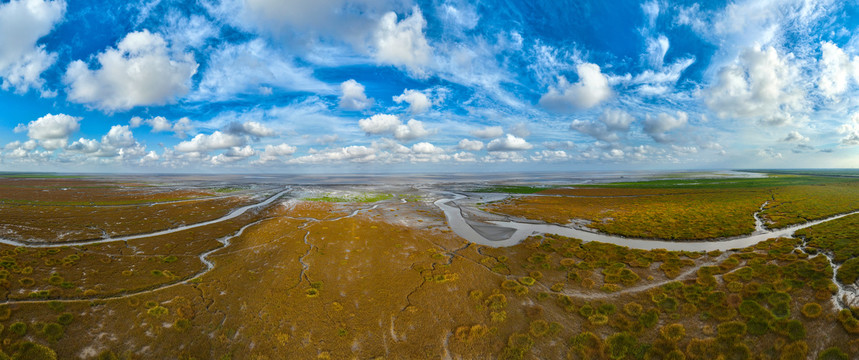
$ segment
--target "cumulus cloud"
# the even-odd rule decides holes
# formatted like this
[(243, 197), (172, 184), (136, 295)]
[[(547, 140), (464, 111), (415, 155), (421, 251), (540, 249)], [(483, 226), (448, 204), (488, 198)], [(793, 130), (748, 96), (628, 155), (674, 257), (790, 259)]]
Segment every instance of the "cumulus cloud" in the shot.
[(376, 159), (376, 150), (370, 147), (362, 146), (349, 146), (341, 148), (320, 150), (315, 150), (311, 149), (309, 154), (304, 156), (294, 158), (289, 161), (291, 163), (303, 164), (304, 163), (323, 163), (349, 161), (362, 163), (372, 161)]
[(506, 137), (498, 138), (493, 140), (489, 142), (487, 146), (487, 150), (491, 152), (502, 151), (519, 151), (533, 149), (533, 145), (529, 144), (526, 140), (515, 136), (511, 134), (507, 134)]
[(578, 82), (570, 84), (564, 76), (559, 76), (557, 87), (550, 87), (547, 93), (542, 96), (539, 102), (541, 106), (553, 111), (563, 113), (570, 113), (578, 110), (589, 109), (608, 99), (613, 94), (607, 78), (601, 71), (598, 65), (590, 63), (584, 63), (577, 66)]
[(359, 120), (359, 126), (366, 134), (388, 134), (392, 135), (399, 140), (412, 140), (424, 137), (435, 133), (435, 130), (427, 130), (421, 121), (412, 119), (403, 125), (398, 116), (386, 114), (376, 114), (369, 118)]
[(388, 12), (380, 18), (374, 37), (375, 59), (380, 63), (406, 67), (411, 72), (420, 75), (424, 73), (424, 69), (431, 61), (432, 49), (428, 43), (423, 30), (427, 23), (416, 5), (412, 10), (412, 15), (398, 22), (396, 12)]
[(458, 144), (458, 148), (463, 150), (476, 151), (482, 150), (484, 147), (484, 143), (478, 140), (462, 139)]
[(145, 147), (138, 142), (134, 137), (128, 125), (114, 125), (109, 130), (99, 141), (92, 139), (81, 138), (68, 145), (65, 149), (70, 152), (84, 155), (83, 161), (94, 158), (99, 158), (103, 160), (122, 160), (126, 161), (139, 159), (145, 156)]
[(340, 98), (339, 106), (346, 110), (362, 110), (371, 106), (374, 101), (366, 96), (365, 91), (365, 87), (353, 79), (345, 81), (340, 85), (342, 94)]
[(531, 156), (531, 161), (536, 161), (555, 162), (569, 160), (573, 157), (566, 152), (562, 150), (543, 150), (538, 152)]
[(841, 144), (845, 146), (852, 146), (859, 145), (859, 113), (854, 113), (851, 117), (851, 121), (839, 127), (838, 132), (844, 136), (841, 140)]
[(246, 141), (244, 137), (218, 131), (214, 131), (211, 135), (199, 134), (194, 137), (190, 140), (181, 142), (174, 147), (176, 151), (183, 152), (205, 152), (220, 149), (228, 149), (232, 147), (237, 147), (244, 146)]
[(43, 89), (44, 81), (40, 75), (56, 61), (57, 55), (46, 51), (44, 45), (36, 45), (39, 39), (49, 34), (56, 24), (60, 22), (66, 10), (66, 3), (62, 0), (53, 1), (35, 0), (14, 0), (0, 4), (0, 51), (0, 77), (2, 81), (0, 86), (4, 90), (14, 89), (19, 93), (27, 92), (31, 88), (43, 90), (43, 97), (51, 94)]
[(136, 116), (129, 119), (129, 124), (131, 128), (137, 128), (144, 124), (145, 124), (151, 127), (151, 132), (173, 132), (177, 137), (184, 138), (188, 132), (194, 129), (194, 128), (190, 120), (186, 117), (181, 118), (174, 123), (162, 116), (158, 116), (148, 119), (146, 119)]
[(265, 163), (273, 161), (281, 160), (285, 157), (291, 156), (296, 152), (297, 148), (294, 146), (289, 145), (285, 143), (282, 143), (278, 145), (266, 145), (263, 152), (260, 154), (259, 161), (261, 163)]
[(822, 94), (831, 99), (834, 99), (847, 90), (851, 77), (855, 81), (859, 81), (859, 56), (854, 56), (852, 61), (843, 50), (831, 42), (828, 41), (821, 44), (821, 50), (822, 56), (820, 62), (821, 67), (820, 74), (818, 81), (818, 88)]
[(196, 73), (198, 65), (190, 52), (176, 57), (170, 57), (166, 41), (159, 35), (145, 30), (128, 34), (119, 43), (116, 48), (110, 48), (96, 56), (100, 68), (91, 70), (86, 63), (80, 60), (73, 61), (66, 70), (64, 80), (68, 87), (69, 100), (90, 105), (107, 111), (124, 110), (143, 105), (161, 105), (172, 102), (178, 97), (185, 95), (189, 90), (191, 77)]
[(688, 114), (682, 111), (678, 111), (676, 116), (672, 116), (666, 113), (661, 113), (654, 117), (648, 115), (644, 121), (644, 131), (655, 141), (661, 143), (668, 143), (674, 140), (666, 133), (684, 127), (688, 121)]
[(490, 126), (479, 129), (474, 130), (470, 132), (472, 135), (479, 138), (488, 139), (496, 138), (502, 136), (504, 133), (503, 128), (499, 126)]
[(798, 143), (806, 143), (811, 140), (797, 131), (791, 131), (786, 137), (781, 140), (781, 141), (785, 142)]
[(270, 137), (275, 136), (276, 132), (263, 124), (255, 121), (249, 121), (244, 123), (236, 122), (232, 122), (226, 127), (225, 131), (231, 134), (238, 135), (248, 135), (256, 138), (265, 137)]
[(392, 133), (398, 126), (402, 124), (398, 117), (396, 115), (384, 114), (376, 114), (369, 118), (359, 120), (359, 127), (365, 132), (369, 134), (375, 134)]
[(430, 154), (443, 153), (444, 150), (430, 143), (426, 142), (421, 142), (413, 145), (411, 149), (414, 153), (421, 154)]
[(620, 139), (620, 135), (629, 131), (630, 124), (636, 119), (625, 111), (618, 109), (606, 109), (600, 116), (597, 121), (591, 121), (575, 120), (570, 124), (571, 129), (593, 137), (596, 139), (608, 142), (615, 142)]
[(803, 90), (792, 82), (800, 78), (798, 71), (789, 61), (790, 57), (780, 56), (775, 48), (769, 47), (763, 50), (757, 47), (745, 49), (734, 63), (723, 67), (719, 70), (715, 85), (705, 92), (705, 104), (721, 118), (736, 118), (753, 119), (765, 124), (778, 125), (790, 122), (794, 111), (803, 111), (805, 102)]
[(26, 131), (29, 138), (35, 140), (45, 149), (52, 150), (66, 146), (69, 136), (80, 129), (79, 122), (80, 118), (64, 114), (48, 114), (40, 118), (27, 124), (18, 124), (14, 130), (16, 132), (22, 132)]
[(218, 165), (232, 163), (248, 158), (256, 154), (256, 152), (250, 145), (246, 145), (242, 147), (237, 147), (239, 146), (229, 148), (228, 150), (222, 153), (212, 157), (210, 161), (213, 165)]
[(408, 110), (413, 114), (417, 114), (425, 112), (431, 107), (432, 103), (428, 97), (423, 93), (417, 90), (405, 89), (403, 94), (393, 97), (393, 99), (397, 104), (404, 102), (409, 104)]

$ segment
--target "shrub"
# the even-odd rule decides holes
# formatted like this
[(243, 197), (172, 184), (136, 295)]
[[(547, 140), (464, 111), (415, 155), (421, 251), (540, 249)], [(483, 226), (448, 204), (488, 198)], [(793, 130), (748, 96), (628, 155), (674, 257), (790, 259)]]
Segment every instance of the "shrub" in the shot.
[(617, 308), (614, 304), (610, 303), (604, 303), (599, 305), (597, 311), (601, 314), (609, 316), (614, 314), (617, 310)]
[(595, 313), (595, 309), (589, 304), (585, 304), (579, 308), (579, 314), (584, 317), (586, 318), (591, 316)]
[(808, 350), (808, 346), (805, 341), (797, 341), (787, 345), (783, 347), (779, 359), (782, 360), (803, 360), (807, 358)]
[(7, 320), (9, 319), (11, 314), (11, 310), (9, 306), (7, 305), (0, 305), (0, 320)]
[(646, 328), (650, 328), (654, 327), (657, 323), (659, 314), (656, 309), (651, 309), (639, 315), (639, 322)]
[(769, 321), (759, 318), (750, 318), (746, 323), (748, 333), (752, 335), (763, 335), (769, 332)]
[(178, 258), (177, 257), (173, 255), (170, 255), (165, 257), (161, 260), (165, 263), (172, 263), (178, 260)]
[(46, 338), (52, 341), (59, 340), (64, 334), (64, 330), (63, 326), (57, 323), (52, 322), (45, 325), (41, 332)]
[(317, 297), (319, 294), (319, 290), (314, 288), (307, 288), (305, 291), (305, 295), (308, 297), (312, 298), (313, 297)]
[(570, 353), (577, 355), (583, 359), (597, 359), (602, 358), (602, 354), (604, 353), (604, 345), (602, 339), (598, 336), (591, 332), (583, 332), (572, 338), (571, 343)]
[(696, 360), (711, 359), (715, 351), (714, 346), (712, 339), (702, 339), (694, 338), (689, 341), (686, 347), (686, 352), (690, 360)]
[(496, 311), (490, 312), (490, 318), (492, 322), (502, 322), (506, 320), (507, 312), (502, 310), (503, 311)]
[(531, 322), (529, 331), (532, 336), (536, 337), (541, 337), (547, 334), (549, 330), (549, 324), (547, 321), (540, 319), (542, 320), (536, 320)]
[(524, 276), (526, 277), (521, 277), (519, 280), (520, 283), (527, 286), (531, 286), (535, 284), (536, 283), (536, 279), (532, 277), (528, 276)]
[(686, 333), (685, 328), (682, 324), (676, 323), (667, 325), (660, 328), (660, 335), (666, 340), (672, 342), (676, 342), (680, 340), (684, 337)]
[(469, 294), (470, 298), (474, 300), (479, 301), (483, 296), (483, 292), (480, 290), (472, 290)]
[(848, 360), (848, 355), (838, 347), (830, 347), (825, 350), (818, 355), (818, 360)]
[(717, 326), (718, 337), (724, 339), (735, 339), (743, 337), (746, 334), (747, 330), (746, 324), (736, 321), (731, 321), (729, 322), (725, 322)]
[(644, 349), (638, 342), (638, 340), (627, 332), (621, 332), (612, 335), (606, 340), (609, 356), (613, 359), (622, 359), (628, 356), (632, 358), (638, 358), (643, 355)]
[(488, 296), (485, 303), (488, 308), (492, 310), (503, 310), (507, 305), (507, 297), (502, 294), (493, 294)]
[(543, 274), (541, 272), (537, 271), (531, 271), (529, 274), (531, 278), (538, 280), (542, 278), (543, 278)]
[(507, 345), (501, 355), (501, 359), (524, 359), (525, 353), (529, 351), (533, 345), (534, 341), (528, 334), (520, 333), (515, 333), (509, 337)]
[(600, 314), (595, 314), (588, 317), (589, 322), (593, 325), (597, 325), (598, 326), (607, 324), (609, 319), (606, 315)]
[(639, 316), (641, 313), (643, 309), (642, 305), (639, 304), (635, 302), (631, 302), (624, 305), (624, 312), (629, 315), (632, 316)]
[(74, 318), (73, 314), (69, 313), (62, 313), (58, 318), (58, 323), (62, 324), (63, 325), (68, 325), (72, 323), (74, 319)]
[(20, 336), (22, 336), (26, 333), (27, 329), (27, 325), (24, 323), (19, 321), (14, 323), (10, 325), (9, 329), (14, 333)]
[(147, 310), (147, 314), (148, 314), (155, 317), (160, 317), (169, 313), (169, 310), (165, 307), (159, 305), (155, 305), (157, 306), (152, 307)]
[(43, 345), (30, 342), (25, 342), (17, 345), (15, 350), (11, 357), (13, 359), (43, 360), (57, 360), (57, 355), (53, 350)]
[(658, 304), (660, 308), (664, 311), (669, 312), (674, 312), (677, 310), (679, 303), (677, 299), (673, 297), (666, 297), (665, 299), (661, 300)]
[(518, 282), (514, 280), (508, 279), (503, 281), (502, 280), (501, 286), (503, 289), (508, 290), (513, 290), (516, 288), (520, 286)]
[(838, 313), (837, 318), (842, 325), (848, 333), (853, 334), (859, 334), (859, 321), (853, 315), (850, 310), (843, 309)]
[(802, 314), (806, 317), (811, 318), (816, 318), (820, 316), (822, 312), (822, 306), (817, 303), (808, 303), (803, 306), (801, 310)]
[(803, 339), (806, 335), (806, 331), (803, 324), (800, 321), (793, 319), (789, 320), (780, 320), (776, 322), (773, 327), (774, 327), (775, 331), (781, 335), (786, 336), (792, 341)]

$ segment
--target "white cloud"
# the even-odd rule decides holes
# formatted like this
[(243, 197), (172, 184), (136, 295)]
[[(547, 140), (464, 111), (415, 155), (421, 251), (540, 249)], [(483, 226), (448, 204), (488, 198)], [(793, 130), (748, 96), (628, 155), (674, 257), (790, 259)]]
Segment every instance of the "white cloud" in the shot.
[(493, 140), (489, 142), (487, 146), (487, 150), (491, 152), (502, 151), (515, 151), (528, 150), (532, 148), (533, 146), (523, 139), (515, 136), (511, 134), (507, 134), (506, 137), (498, 138)]
[(462, 139), (458, 144), (458, 148), (463, 150), (476, 151), (482, 150), (484, 147), (484, 143), (478, 140), (476, 140)]
[(555, 162), (569, 160), (573, 157), (562, 150), (543, 150), (538, 152), (531, 156), (531, 161), (538, 161)]
[(340, 139), (339, 135), (335, 134), (326, 134), (328, 135), (323, 135), (317, 138), (315, 142), (322, 144), (331, 144), (340, 141)]
[(176, 57), (170, 57), (166, 41), (159, 35), (144, 31), (128, 33), (119, 43), (116, 48), (111, 48), (97, 55), (100, 68), (91, 71), (86, 63), (80, 60), (73, 61), (66, 70), (64, 80), (68, 85), (68, 96), (71, 101), (88, 104), (107, 111), (125, 110), (142, 105), (161, 105), (174, 102), (176, 98), (185, 95), (189, 90), (191, 77), (195, 74), (198, 66), (190, 52)]
[(630, 124), (636, 119), (625, 111), (618, 109), (606, 109), (600, 116), (598, 121), (591, 121), (575, 120), (570, 124), (571, 129), (603, 141), (610, 142), (615, 142), (620, 139), (620, 135), (629, 131)]
[(666, 143), (674, 141), (667, 133), (668, 132), (678, 129), (686, 125), (688, 121), (688, 114), (682, 111), (678, 111), (676, 117), (670, 115), (666, 113), (660, 113), (655, 118), (648, 115), (644, 121), (644, 131), (656, 141), (660, 143)]
[(721, 118), (740, 118), (757, 120), (764, 124), (779, 125), (790, 122), (794, 112), (804, 110), (804, 91), (793, 82), (801, 78), (796, 68), (789, 63), (791, 56), (780, 56), (773, 46), (762, 50), (757, 47), (747, 49), (736, 59), (735, 63), (722, 67), (719, 71), (715, 85), (705, 92), (705, 103)]
[(499, 126), (490, 126), (479, 129), (474, 130), (469, 133), (474, 136), (480, 138), (487, 139), (496, 138), (502, 136), (504, 133), (503, 128)]
[(375, 160), (377, 157), (375, 149), (364, 146), (350, 146), (342, 148), (328, 149), (320, 151), (311, 149), (310, 154), (289, 160), (290, 163), (295, 163), (299, 164), (308, 163), (323, 163), (347, 161), (356, 162), (367, 162)]
[(369, 118), (359, 120), (359, 127), (365, 132), (369, 134), (374, 134), (393, 133), (402, 123), (396, 115), (384, 114), (376, 114)]
[(834, 99), (846, 91), (851, 78), (859, 82), (859, 56), (854, 56), (852, 61), (844, 51), (830, 41), (821, 43), (821, 48), (822, 56), (820, 61), (821, 67), (818, 83), (818, 88), (827, 98)]
[(64, 114), (48, 114), (34, 121), (29, 122), (27, 125), (22, 124), (16, 125), (15, 132), (21, 132), (26, 131), (29, 138), (35, 140), (45, 149), (52, 150), (66, 146), (67, 142), (69, 136), (80, 128), (79, 122), (80, 118)]
[(276, 135), (275, 131), (260, 122), (252, 121), (242, 123), (236, 122), (230, 123), (225, 129), (228, 133), (236, 135), (247, 135), (258, 138), (261, 137), (271, 137)]
[(194, 137), (190, 140), (181, 142), (175, 146), (175, 150), (181, 152), (203, 152), (220, 149), (228, 149), (232, 147), (237, 147), (245, 145), (245, 140), (243, 137), (218, 131), (214, 131), (211, 135), (199, 134)]
[(372, 105), (374, 101), (366, 96), (365, 91), (365, 87), (353, 79), (344, 81), (340, 86), (342, 94), (339, 104), (340, 107), (347, 110), (362, 110)]
[(598, 65), (590, 63), (584, 63), (577, 66), (577, 71), (579, 78), (578, 83), (570, 84), (564, 76), (558, 76), (558, 87), (550, 87), (547, 93), (542, 96), (539, 102), (541, 106), (553, 111), (565, 113), (591, 108), (606, 100), (613, 94), (607, 78), (601, 71)]
[(57, 55), (46, 51), (44, 45), (36, 45), (39, 39), (49, 34), (56, 24), (60, 22), (66, 10), (66, 3), (62, 0), (53, 1), (35, 0), (14, 0), (0, 4), (0, 51), (0, 76), (3, 90), (14, 88), (16, 92), (23, 93), (32, 88), (43, 90), (43, 97), (51, 94), (43, 89), (44, 82), (40, 75), (56, 61)]
[(428, 136), (435, 133), (435, 129), (431, 131), (426, 129), (421, 121), (410, 119), (406, 125), (401, 125), (397, 126), (394, 132), (394, 137), (399, 140), (412, 140)]
[(382, 114), (376, 114), (369, 118), (359, 120), (359, 126), (366, 134), (390, 134), (399, 140), (412, 140), (434, 134), (435, 130), (430, 131), (426, 129), (421, 121), (411, 119), (404, 125), (396, 115)]
[(841, 140), (841, 144), (845, 146), (852, 146), (859, 145), (859, 113), (854, 113), (851, 117), (851, 121), (839, 127), (838, 132), (844, 136)]
[(293, 155), (296, 151), (298, 149), (294, 146), (289, 145), (285, 143), (282, 143), (278, 145), (266, 145), (264, 151), (260, 155), (259, 162), (264, 163), (272, 161), (282, 160), (284, 157)]
[(255, 155), (256, 152), (251, 146), (247, 145), (243, 147), (231, 147), (226, 151), (222, 153), (212, 157), (210, 161), (214, 165), (218, 165), (231, 163), (239, 161)]
[(113, 125), (107, 134), (102, 137), (102, 144), (103, 144), (115, 147), (127, 147), (132, 145), (136, 142), (134, 138), (132, 133), (127, 125)]
[(411, 148), (412, 151), (417, 154), (431, 154), (444, 153), (444, 150), (430, 143), (426, 142), (421, 142), (413, 145)]
[(218, 48), (211, 51), (209, 58), (196, 92), (190, 96), (194, 99), (203, 101), (218, 100), (228, 100), (240, 95), (272, 94), (272, 88), (328, 94), (335, 91), (328, 85), (314, 78), (312, 69), (295, 65), (282, 51), (278, 51), (268, 46), (264, 40), (257, 38), (243, 43), (224, 43)]
[(797, 131), (791, 131), (786, 137), (781, 140), (781, 141), (785, 142), (798, 143), (806, 143), (810, 141), (810, 139)]
[(393, 97), (393, 99), (397, 104), (404, 102), (409, 104), (408, 110), (413, 114), (417, 114), (425, 112), (431, 107), (432, 103), (428, 97), (423, 93), (417, 90), (405, 89), (403, 94)]
[(130, 119), (129, 124), (131, 128), (137, 128), (144, 124), (145, 124), (151, 127), (151, 132), (173, 132), (177, 137), (182, 138), (186, 137), (188, 132), (194, 129), (194, 128), (190, 120), (186, 117), (181, 118), (172, 124), (169, 120), (162, 116), (158, 116), (148, 119), (142, 119), (141, 117), (135, 116)]
[(430, 62), (432, 54), (432, 49), (429, 45), (423, 31), (426, 24), (419, 7), (415, 6), (412, 10), (412, 15), (398, 22), (396, 12), (388, 12), (380, 19), (374, 37), (375, 58), (380, 63), (406, 67), (410, 71), (419, 75), (424, 74), (424, 69)]
[(646, 44), (647, 48), (647, 60), (651, 66), (657, 68), (662, 67), (664, 58), (669, 48), (669, 40), (665, 36), (660, 34), (657, 38), (647, 38)]

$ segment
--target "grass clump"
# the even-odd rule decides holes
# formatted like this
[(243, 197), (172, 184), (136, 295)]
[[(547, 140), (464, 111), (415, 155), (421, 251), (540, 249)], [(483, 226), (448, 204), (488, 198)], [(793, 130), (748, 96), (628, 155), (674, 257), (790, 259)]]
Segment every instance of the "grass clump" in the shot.
[(848, 360), (848, 355), (844, 351), (837, 347), (833, 346), (826, 349), (818, 355), (818, 360)]
[(64, 327), (58, 323), (51, 322), (45, 325), (41, 332), (43, 336), (45, 336), (48, 340), (52, 341), (56, 341), (60, 339), (64, 334)]
[(660, 335), (666, 340), (672, 342), (677, 342), (684, 338), (686, 334), (685, 328), (682, 324), (676, 323), (672, 323), (674, 324), (666, 325), (660, 328)]
[(160, 305), (155, 305), (157, 306), (152, 307), (147, 310), (147, 314), (148, 314), (157, 318), (167, 314), (170, 312), (167, 308)]
[(172, 263), (178, 260), (178, 258), (177, 257), (173, 255), (171, 255), (164, 257), (162, 260), (163, 263)]
[(801, 311), (804, 316), (808, 318), (816, 318), (820, 316), (822, 312), (822, 306), (817, 303), (806, 303), (802, 308)]
[(57, 322), (63, 325), (68, 325), (72, 323), (74, 319), (74, 315), (70, 313), (62, 313), (58, 318)]
[(19, 336), (23, 336), (27, 331), (27, 325), (24, 323), (19, 321), (14, 323), (10, 325), (9, 329), (11, 331)]
[(305, 290), (305, 295), (310, 298), (317, 297), (319, 294), (319, 290), (311, 287)]

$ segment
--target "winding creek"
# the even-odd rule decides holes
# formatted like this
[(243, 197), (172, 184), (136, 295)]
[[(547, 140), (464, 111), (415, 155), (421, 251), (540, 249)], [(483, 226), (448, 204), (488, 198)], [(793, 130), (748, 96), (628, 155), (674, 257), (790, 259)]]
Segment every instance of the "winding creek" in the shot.
[(41, 248), (46, 248), (70, 246), (80, 246), (130, 240), (159, 236), (174, 233), (205, 226), (221, 222), (235, 218), (242, 215), (249, 210), (266, 206), (272, 203), (290, 191), (292, 189), (288, 187), (287, 188), (261, 202), (240, 207), (221, 217), (212, 220), (181, 226), (174, 228), (153, 232), (112, 238), (108, 237), (104, 238), (80, 241), (63, 242), (47, 243), (25, 242), (0, 238), (0, 243), (18, 247)]
[[(674, 251), (725, 251), (748, 247), (771, 238), (784, 237), (792, 237), (795, 231), (855, 214), (859, 214), (859, 211), (854, 211), (779, 229), (767, 229), (759, 215), (769, 202), (765, 202), (753, 216), (755, 221), (756, 229), (753, 233), (745, 236), (705, 241), (671, 241), (652, 239), (629, 238), (551, 224), (532, 222), (498, 221), (475, 222), (466, 220), (463, 216), (463, 208), (455, 202), (469, 198), (465, 195), (448, 192), (441, 192), (454, 197), (440, 199), (434, 202), (444, 213), (450, 227), (456, 234), (470, 242), (491, 247), (502, 247), (513, 246), (532, 235), (541, 234), (553, 234), (580, 239), (584, 241), (595, 241), (644, 250), (663, 249)], [(832, 281), (838, 288), (832, 299), (833, 304), (839, 310), (859, 305), (859, 288), (854, 284), (842, 284), (835, 278), (839, 267), (834, 263), (830, 254), (822, 253), (816, 256), (825, 256), (833, 270)], [(480, 233), (509, 234), (505, 237), (489, 238)], [(468, 208), (469, 211), (481, 212), (473, 208)], [(804, 252), (804, 247), (798, 249)]]
[[(459, 236), (471, 242), (492, 247), (505, 247), (515, 245), (530, 236), (537, 234), (553, 234), (580, 239), (584, 241), (596, 241), (645, 250), (662, 249), (673, 251), (709, 251), (718, 250), (723, 251), (748, 247), (770, 238), (783, 237), (790, 237), (795, 231), (854, 214), (859, 214), (859, 211), (841, 214), (818, 220), (779, 229), (766, 229), (756, 212), (754, 216), (757, 228), (754, 233), (744, 236), (722, 239), (699, 241), (672, 241), (653, 239), (630, 238), (552, 224), (531, 222), (505, 221), (489, 221), (478, 224), (470, 222), (463, 217), (462, 208), (455, 202), (468, 197), (461, 194), (447, 193), (455, 197), (441, 199), (434, 202), (444, 213), (450, 227)], [(475, 225), (482, 227), (495, 227), (495, 233), (512, 233), (509, 237), (498, 239), (488, 238), (475, 229)]]

